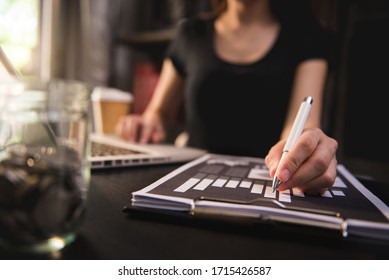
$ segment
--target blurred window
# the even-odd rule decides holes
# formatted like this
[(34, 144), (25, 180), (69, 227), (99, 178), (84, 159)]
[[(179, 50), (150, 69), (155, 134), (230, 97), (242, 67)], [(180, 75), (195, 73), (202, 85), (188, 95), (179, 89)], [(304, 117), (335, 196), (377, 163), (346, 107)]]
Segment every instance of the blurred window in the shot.
[(38, 38), (39, 34), (39, 0), (0, 0), (0, 44), (16, 69), (23, 75), (33, 75), (39, 72), (39, 42)]

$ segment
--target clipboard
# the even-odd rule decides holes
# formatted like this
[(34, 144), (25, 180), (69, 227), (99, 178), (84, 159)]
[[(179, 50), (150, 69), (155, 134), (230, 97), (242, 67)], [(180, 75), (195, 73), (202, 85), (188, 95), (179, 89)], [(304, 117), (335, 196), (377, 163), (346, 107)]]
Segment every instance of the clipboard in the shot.
[(338, 164), (337, 169), (338, 174), (334, 185), (324, 194), (310, 195), (302, 193), (295, 189), (282, 192), (277, 191), (273, 193), (271, 189), (271, 179), (262, 158), (243, 157), (215, 154), (207, 154), (180, 167), (148, 186), (131, 194), (131, 202), (124, 207), (124, 211), (138, 209), (175, 216), (186, 216), (193, 219), (204, 218), (229, 221), (281, 225), (303, 226), (325, 231), (335, 231), (345, 238), (352, 236), (374, 239), (389, 240), (389, 207), (369, 190), (349, 172), (345, 166)]

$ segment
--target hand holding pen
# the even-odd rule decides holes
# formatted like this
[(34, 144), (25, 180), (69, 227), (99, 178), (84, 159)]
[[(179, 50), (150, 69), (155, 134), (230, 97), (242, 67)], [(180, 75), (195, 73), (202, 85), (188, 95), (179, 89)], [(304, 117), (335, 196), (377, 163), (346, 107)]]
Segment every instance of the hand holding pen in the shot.
[(311, 190), (322, 192), (326, 189), (332, 186), (336, 177), (336, 152), (338, 144), (335, 140), (329, 137), (319, 128), (308, 128), (303, 130), (312, 104), (312, 97), (308, 96), (302, 102), (287, 140), (282, 140), (272, 147), (265, 159), (265, 162), (273, 178), (273, 192), (277, 189), (281, 191), (295, 187), (299, 187), (302, 191)]
[[(301, 134), (304, 128), (305, 123), (312, 105), (313, 100), (311, 96), (307, 96), (303, 101), (300, 106), (299, 110), (297, 114), (292, 127), (286, 143), (283, 150), (283, 153), (278, 166), (282, 163), (286, 156), (293, 147), (298, 138)], [(277, 168), (272, 184), (272, 191), (274, 192), (279, 186), (283, 182), (279, 179), (278, 172), (278, 168)]]

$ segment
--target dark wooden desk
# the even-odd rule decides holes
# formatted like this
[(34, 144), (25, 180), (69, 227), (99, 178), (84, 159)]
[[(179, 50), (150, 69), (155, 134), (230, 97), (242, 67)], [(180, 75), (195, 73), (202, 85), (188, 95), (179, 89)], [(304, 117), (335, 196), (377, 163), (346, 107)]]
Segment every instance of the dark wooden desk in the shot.
[[(389, 259), (389, 242), (366, 240), (345, 239), (337, 235), (313, 232), (306, 229), (281, 229), (268, 225), (259, 225), (255, 226), (208, 222), (148, 216), (129, 215), (122, 212), (122, 207), (130, 202), (130, 192), (143, 188), (179, 166), (177, 165), (141, 167), (127, 169), (93, 172), (92, 180), (90, 188), (88, 210), (85, 222), (78, 238), (75, 242), (61, 252), (56, 258), (67, 259), (139, 259), (144, 260), (155, 259), (290, 259)], [(0, 251), (0, 259), (46, 259), (52, 256), (34, 256), (14, 254)], [(384, 194), (388, 195), (387, 188)]]

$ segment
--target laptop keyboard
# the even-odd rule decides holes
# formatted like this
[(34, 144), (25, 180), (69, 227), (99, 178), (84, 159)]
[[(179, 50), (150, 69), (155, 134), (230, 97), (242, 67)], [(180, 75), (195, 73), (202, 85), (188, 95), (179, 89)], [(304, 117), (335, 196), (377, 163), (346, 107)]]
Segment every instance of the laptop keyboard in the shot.
[(91, 149), (92, 156), (105, 156), (124, 155), (137, 154), (141, 154), (141, 152), (123, 148), (101, 143), (92, 142), (92, 151)]

